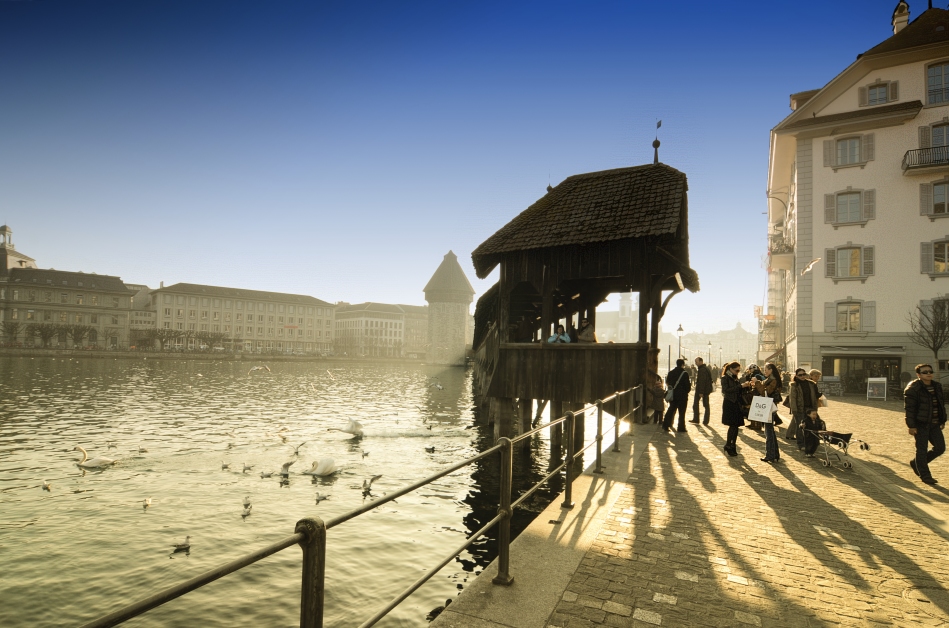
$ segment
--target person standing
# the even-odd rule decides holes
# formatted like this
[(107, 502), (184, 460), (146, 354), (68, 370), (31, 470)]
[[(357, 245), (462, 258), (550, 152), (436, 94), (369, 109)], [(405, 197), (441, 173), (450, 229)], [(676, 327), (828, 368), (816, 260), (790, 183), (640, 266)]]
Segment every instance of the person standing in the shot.
[(686, 432), (684, 417), (691, 385), (685, 366), (685, 359), (676, 359), (676, 367), (669, 372), (666, 378), (666, 386), (673, 391), (673, 398), (666, 412), (663, 424), (663, 430), (670, 431), (674, 416), (678, 410), (678, 419), (677, 432)]
[(931, 364), (920, 364), (915, 367), (917, 379), (909, 383), (904, 391), (904, 399), (905, 421), (911, 435), (915, 437), (916, 457), (909, 462), (915, 474), (919, 476), (922, 482), (929, 485), (934, 485), (938, 483), (932, 476), (929, 463), (944, 453), (946, 448), (943, 430), (947, 420), (944, 392), (941, 383), (933, 379), (934, 370)]
[(731, 362), (724, 365), (720, 379), (723, 400), (722, 423), (728, 427), (724, 452), (730, 456), (737, 456), (737, 438), (739, 428), (745, 424), (741, 404), (741, 398), (743, 389), (753, 386), (751, 381), (740, 382), (738, 375), (741, 370), (740, 362)]
[(797, 368), (788, 387), (787, 405), (791, 412), (791, 418), (784, 437), (789, 441), (794, 440), (798, 443), (798, 449), (803, 449), (803, 436), (798, 436), (799, 432), (802, 428), (804, 415), (804, 388), (805, 384), (803, 382), (806, 378), (806, 371), (801, 368)]
[(693, 416), (692, 423), (699, 423), (699, 403), (701, 399), (704, 406), (704, 418), (703, 423), (708, 426), (710, 418), (710, 411), (709, 396), (713, 389), (713, 380), (711, 372), (701, 357), (696, 357), (694, 362), (696, 366), (695, 385), (693, 404)]
[(755, 382), (756, 395), (769, 398), (773, 400), (772, 421), (764, 424), (766, 439), (766, 456), (760, 460), (766, 462), (776, 462), (781, 459), (774, 427), (781, 422), (777, 412), (777, 404), (781, 402), (782, 380), (780, 370), (774, 363), (767, 363), (764, 370), (765, 380)]

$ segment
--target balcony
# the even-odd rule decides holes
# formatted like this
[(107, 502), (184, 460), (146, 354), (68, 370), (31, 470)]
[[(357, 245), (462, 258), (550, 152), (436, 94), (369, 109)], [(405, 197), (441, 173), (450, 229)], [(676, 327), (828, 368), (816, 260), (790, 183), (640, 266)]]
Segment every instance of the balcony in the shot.
[(782, 237), (771, 237), (769, 241), (770, 269), (774, 270), (792, 270), (794, 263), (794, 246)]
[(939, 146), (912, 150), (906, 152), (902, 161), (902, 170), (905, 175), (909, 173), (914, 174), (918, 174), (942, 171), (949, 165), (949, 146)]

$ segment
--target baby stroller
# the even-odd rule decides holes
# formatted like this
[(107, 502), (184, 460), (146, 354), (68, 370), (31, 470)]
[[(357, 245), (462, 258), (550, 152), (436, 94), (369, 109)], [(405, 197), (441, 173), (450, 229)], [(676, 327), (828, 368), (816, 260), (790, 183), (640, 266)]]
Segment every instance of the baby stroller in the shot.
[[(852, 463), (844, 458), (849, 456), (849, 448), (852, 443), (858, 443), (861, 450), (869, 450), (871, 446), (866, 442), (852, 437), (852, 433), (840, 433), (827, 430), (824, 421), (818, 418), (817, 430), (805, 430), (818, 439), (818, 449), (814, 454), (821, 459), (821, 464), (825, 467), (835, 467), (834, 461), (838, 463), (841, 468), (852, 468)], [(835, 461), (831, 459), (833, 455)]]

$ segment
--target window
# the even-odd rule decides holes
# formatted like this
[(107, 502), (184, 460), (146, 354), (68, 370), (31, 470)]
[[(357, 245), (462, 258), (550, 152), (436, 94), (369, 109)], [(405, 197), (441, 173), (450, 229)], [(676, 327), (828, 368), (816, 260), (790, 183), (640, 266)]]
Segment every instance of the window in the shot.
[(833, 249), (826, 249), (825, 254), (825, 276), (836, 279), (863, 279), (874, 274), (874, 247), (854, 245), (848, 242), (847, 245)]
[(213, 307), (218, 308), (222, 307), (221, 306), (221, 300), (219, 299), (214, 299), (213, 302)]
[(116, 315), (112, 315), (112, 325), (118, 325), (119, 323), (119, 317)]
[(825, 195), (825, 222), (832, 224), (862, 223), (875, 218), (875, 190), (858, 191), (848, 187), (847, 191)]
[(230, 312), (226, 312), (224, 315), (224, 321), (226, 322), (230, 322), (231, 320), (231, 314)]
[(212, 313), (212, 320), (215, 321), (219, 321), (220, 319), (220, 313), (216, 311)]
[(837, 151), (837, 165), (846, 165), (859, 163), (860, 159), (860, 142), (859, 138), (850, 138), (842, 140), (838, 140), (836, 145)]
[[(184, 329), (184, 324), (181, 322), (177, 322), (175, 328), (175, 329), (183, 331)], [(168, 325), (168, 323), (165, 324)]]
[(52, 293), (47, 291), (48, 292), (44, 292), (44, 302), (49, 303), (51, 303), (53, 299), (52, 298)]
[(852, 166), (863, 166), (869, 161), (874, 160), (874, 134), (866, 134), (866, 135), (846, 137), (835, 140), (825, 140), (823, 146), (824, 151), (823, 166), (836, 168)]
[(176, 318), (183, 318), (184, 316), (184, 309), (180, 308), (176, 308)]
[(195, 319), (196, 317), (196, 310), (189, 310), (189, 318), (191, 319)]
[(201, 331), (208, 331), (208, 325), (206, 324), (202, 324), (201, 327)]
[(949, 63), (942, 63), (927, 67), (927, 103), (931, 105), (940, 103), (949, 102)]
[(188, 323), (188, 330), (191, 331), (195, 331), (196, 328), (195, 323)]
[(937, 217), (949, 215), (949, 175), (941, 180), (930, 183), (924, 183), (920, 184), (920, 215), (929, 216), (932, 221)]
[(893, 102), (898, 100), (898, 81), (893, 81), (885, 82), (878, 79), (875, 83), (858, 88), (858, 102), (859, 106), (873, 106)]
[(257, 335), (261, 335), (261, 337), (264, 333), (264, 331), (263, 327), (258, 327), (257, 330)]
[(96, 306), (99, 304), (99, 300), (97, 295), (92, 295), (91, 298), (91, 305)]
[(66, 304), (64, 303), (68, 303), (68, 294), (66, 293), (61, 293), (60, 297), (60, 302)]
[(934, 275), (942, 275), (949, 274), (949, 238), (941, 241), (927, 242), (921, 243), (921, 272), (925, 274)]
[(207, 298), (202, 298), (201, 303), (201, 304), (203, 307), (207, 307), (209, 304), (209, 299)]
[(873, 105), (883, 104), (887, 102), (888, 94), (887, 85), (876, 85), (868, 88), (868, 104), (872, 106)]
[(949, 146), (949, 124), (937, 124), (929, 128), (930, 142), (931, 147), (944, 147)]
[(91, 314), (90, 317), (90, 323), (93, 324), (98, 324), (98, 315), (96, 314)]
[(163, 328), (168, 329), (172, 328), (171, 327), (171, 325), (170, 321), (167, 321), (163, 323)]
[(283, 311), (284, 313), (285, 308), (283, 304), (280, 304), (278, 307), (278, 311), (282, 313)]
[(47, 310), (48, 311), (44, 311), (43, 318), (44, 321), (52, 321), (52, 312)]

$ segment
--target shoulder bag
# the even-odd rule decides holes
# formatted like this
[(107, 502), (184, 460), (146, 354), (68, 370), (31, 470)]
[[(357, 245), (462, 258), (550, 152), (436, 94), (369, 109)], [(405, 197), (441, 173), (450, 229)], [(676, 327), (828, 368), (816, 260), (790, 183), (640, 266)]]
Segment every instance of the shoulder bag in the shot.
[(666, 401), (671, 402), (674, 400), (674, 393), (675, 389), (680, 383), (682, 378), (685, 374), (685, 371), (683, 371), (677, 380), (675, 385), (671, 387), (666, 391), (665, 398)]

